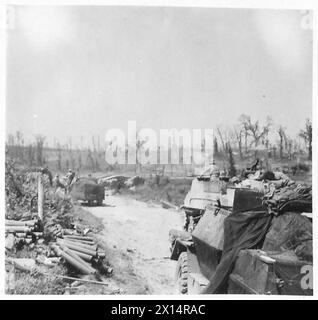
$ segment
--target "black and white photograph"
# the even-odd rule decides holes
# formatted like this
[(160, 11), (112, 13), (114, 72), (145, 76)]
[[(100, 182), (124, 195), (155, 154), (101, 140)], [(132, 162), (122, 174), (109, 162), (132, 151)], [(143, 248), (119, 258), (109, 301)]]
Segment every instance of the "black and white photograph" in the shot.
[(297, 2), (293, 7), (241, 6), (186, 1), (141, 4), (115, 3), (34, 4), (26, 2), (4, 4), (4, 74), (2, 143), (3, 165), (1, 204), (4, 260), (4, 296), (105, 296), (162, 297), (201, 296), (205, 298), (259, 295), (263, 297), (314, 297), (313, 269), (314, 241), (312, 188), (315, 183), (313, 128), (316, 124), (314, 107), (316, 90), (316, 51), (313, 4)]

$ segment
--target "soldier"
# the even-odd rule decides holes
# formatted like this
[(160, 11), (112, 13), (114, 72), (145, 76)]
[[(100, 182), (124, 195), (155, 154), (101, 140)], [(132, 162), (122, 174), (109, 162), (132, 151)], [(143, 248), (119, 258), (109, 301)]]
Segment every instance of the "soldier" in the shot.
[(256, 171), (260, 169), (260, 160), (258, 157), (252, 165), (250, 169), (252, 171)]
[(57, 173), (53, 180), (53, 184), (55, 188), (56, 192), (59, 188), (66, 190), (66, 189), (65, 185), (60, 182), (59, 176)]
[(69, 168), (67, 175), (66, 175), (68, 179), (68, 185), (70, 186), (75, 176), (75, 172), (70, 169)]
[(71, 185), (73, 180), (75, 176), (75, 172), (70, 169), (69, 168), (67, 175), (66, 173), (67, 181), (67, 192), (71, 191), (70, 190)]
[(200, 176), (201, 179), (204, 178), (208, 179), (212, 181), (219, 180), (220, 172), (220, 171), (217, 165), (216, 166), (214, 159), (211, 164), (208, 167), (208, 168), (203, 171)]

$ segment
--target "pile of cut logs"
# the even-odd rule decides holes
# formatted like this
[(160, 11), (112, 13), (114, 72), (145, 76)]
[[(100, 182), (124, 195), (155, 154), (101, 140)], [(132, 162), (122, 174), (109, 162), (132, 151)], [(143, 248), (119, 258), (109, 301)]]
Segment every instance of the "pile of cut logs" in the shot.
[(9, 220), (5, 219), (5, 225), (6, 241), (5, 246), (7, 250), (12, 250), (17, 243), (29, 244), (39, 239), (43, 236), (43, 233), (37, 230), (40, 230), (39, 221), (37, 220), (18, 221), (14, 220)]
[(61, 257), (69, 264), (81, 273), (86, 275), (88, 274), (92, 274), (96, 275), (97, 270), (91, 266), (97, 267), (102, 264), (102, 261), (105, 257), (105, 252), (101, 250), (95, 242), (93, 238), (88, 236), (74, 235), (63, 235), (63, 238), (58, 238), (55, 243), (51, 243), (51, 247), (57, 256)]
[[(93, 237), (78, 233), (76, 230), (66, 229), (62, 229), (60, 228), (58, 233), (53, 237), (55, 241), (50, 242), (51, 253), (48, 252), (49, 256), (60, 257), (69, 265), (75, 269), (80, 273), (86, 275), (92, 274), (98, 276), (98, 271), (102, 270), (107, 273), (112, 273), (112, 269), (107, 266), (106, 271), (103, 265), (103, 260), (106, 256), (104, 251), (96, 243)], [(39, 220), (18, 221), (5, 219), (5, 223), (6, 239), (5, 246), (7, 250), (13, 250), (18, 244), (23, 245), (28, 245), (32, 243), (39, 243), (39, 238), (43, 243), (43, 232), (39, 232), (41, 228)]]

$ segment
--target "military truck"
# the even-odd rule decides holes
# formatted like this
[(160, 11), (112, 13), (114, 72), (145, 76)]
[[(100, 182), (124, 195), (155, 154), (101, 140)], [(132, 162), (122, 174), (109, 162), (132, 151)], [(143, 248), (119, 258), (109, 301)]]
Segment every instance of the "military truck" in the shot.
[(75, 200), (88, 203), (88, 205), (92, 205), (95, 203), (99, 206), (103, 205), (103, 201), (105, 198), (105, 189), (103, 185), (99, 184), (98, 185), (97, 179), (95, 179), (91, 177), (81, 177), (71, 184), (70, 190), (70, 194), (74, 200)]
[[(232, 188), (228, 194), (227, 205), (222, 206), (222, 201), (208, 201), (201, 210), (201, 216), (193, 229), (175, 233), (172, 238), (171, 259), (178, 261), (176, 272), (176, 286), (179, 294), (220, 293), (241, 294), (273, 294), (296, 295), (312, 295), (312, 222), (309, 215), (291, 211), (273, 218), (267, 211), (263, 202), (264, 194), (251, 189), (241, 188)], [(227, 237), (225, 237), (225, 222), (230, 219), (236, 223), (227, 224)], [(238, 237), (243, 234), (246, 228), (250, 229), (249, 237)], [(232, 243), (232, 249), (224, 253), (224, 249), (229, 247), (229, 238)], [(236, 225), (236, 229), (230, 229)]]

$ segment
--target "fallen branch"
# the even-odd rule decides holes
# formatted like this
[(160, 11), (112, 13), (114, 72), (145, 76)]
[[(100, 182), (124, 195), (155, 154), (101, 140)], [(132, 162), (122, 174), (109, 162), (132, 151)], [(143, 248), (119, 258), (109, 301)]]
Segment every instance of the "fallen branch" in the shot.
[[(102, 285), (108, 286), (109, 285), (108, 283), (96, 281), (92, 280), (84, 279), (73, 277), (66, 276), (54, 274), (53, 275), (59, 278), (70, 280), (78, 281), (83, 282)], [(52, 276), (52, 274), (41, 272), (40, 272), (41, 274), (49, 276)]]
[(162, 200), (161, 201), (161, 202), (164, 208), (171, 208), (177, 210), (179, 210), (179, 207), (166, 201)]

